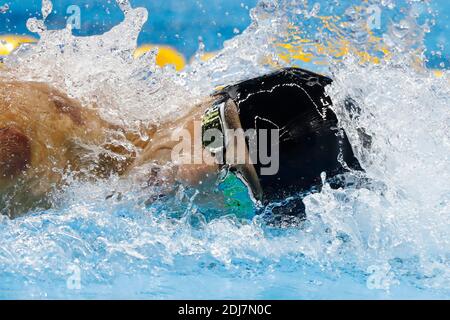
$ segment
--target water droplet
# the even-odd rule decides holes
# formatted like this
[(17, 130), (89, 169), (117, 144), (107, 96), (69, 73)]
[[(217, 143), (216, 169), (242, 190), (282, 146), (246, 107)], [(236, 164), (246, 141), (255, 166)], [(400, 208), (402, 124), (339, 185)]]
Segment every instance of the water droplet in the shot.
[(35, 33), (39, 33), (45, 31), (46, 29), (44, 22), (35, 18), (30, 18), (29, 20), (28, 18), (26, 25), (29, 31)]
[(117, 3), (120, 8), (124, 13), (128, 12), (131, 8), (131, 6), (129, 2), (129, 0), (116, 0)]
[(41, 13), (42, 11), (43, 20), (44, 20), (49, 16), (53, 9), (53, 5), (51, 1), (49, 0), (42, 0), (42, 4)]
[(4, 4), (4, 5), (0, 7), (0, 13), (4, 14), (8, 12), (10, 7), (9, 6), (8, 4)]

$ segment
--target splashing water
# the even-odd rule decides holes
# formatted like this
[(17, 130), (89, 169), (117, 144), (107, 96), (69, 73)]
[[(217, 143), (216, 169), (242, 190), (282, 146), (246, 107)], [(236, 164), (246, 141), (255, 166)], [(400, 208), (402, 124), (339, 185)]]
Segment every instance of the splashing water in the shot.
[[(155, 67), (155, 51), (133, 60), (138, 35), (148, 15), (145, 9), (131, 7), (127, 0), (117, 1), (126, 18), (122, 23), (103, 35), (88, 37), (74, 37), (69, 27), (63, 30), (47, 30), (44, 21), (52, 9), (51, 1), (45, 0), (42, 8), (43, 20), (29, 19), (29, 30), (39, 33), (41, 39), (37, 45), (25, 45), (4, 61), (10, 71), (2, 71), (2, 76), (47, 82), (82, 101), (86, 107), (95, 107), (108, 120), (134, 126), (139, 122), (154, 123), (190, 112), (187, 108), (219, 86), (263, 74), (278, 67), (295, 64), (332, 75), (335, 81), (327, 90), (335, 103), (334, 108), (366, 172), (359, 187), (334, 190), (325, 183), (322, 191), (304, 199), (309, 220), (303, 225), (268, 226), (262, 217), (242, 219), (229, 215), (208, 219), (186, 193), (173, 200), (147, 207), (132, 182), (115, 179), (88, 184), (75, 181), (57, 196), (60, 204), (59, 208), (13, 220), (0, 217), (0, 297), (53, 297), (232, 298), (441, 298), (450, 295), (450, 111), (449, 72), (438, 78), (424, 67), (424, 35), (430, 28), (428, 20), (419, 25), (417, 2), (370, 1), (357, 7), (346, 1), (308, 5), (306, 1), (288, 0), (263, 0), (251, 12), (253, 23), (247, 30), (226, 43), (218, 55), (206, 62), (198, 58), (183, 72)], [(376, 5), (391, 21), (386, 29), (366, 30), (371, 5)], [(125, 191), (122, 199), (104, 200), (113, 189)], [(81, 287), (73, 289), (70, 283), (79, 276)]]
[(5, 4), (1, 6), (0, 9), (0, 13), (3, 14), (8, 12), (9, 10), (9, 5), (7, 4)]

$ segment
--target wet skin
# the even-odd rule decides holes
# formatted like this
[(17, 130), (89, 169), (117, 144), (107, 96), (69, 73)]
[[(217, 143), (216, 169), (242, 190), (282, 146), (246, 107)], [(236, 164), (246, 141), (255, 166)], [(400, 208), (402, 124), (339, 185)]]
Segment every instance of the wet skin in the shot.
[[(146, 133), (151, 139), (144, 140), (134, 131), (111, 124), (103, 120), (94, 110), (94, 106), (83, 106), (77, 101), (45, 84), (39, 83), (10, 81), (4, 80), (0, 82), (0, 213), (15, 217), (36, 208), (47, 208), (51, 206), (50, 193), (64, 184), (67, 172), (79, 179), (95, 179), (108, 177), (112, 174), (127, 176), (135, 174), (141, 166), (148, 164), (163, 165), (170, 162), (171, 149), (177, 142), (170, 139), (174, 128), (184, 128), (192, 132), (194, 121), (201, 119), (205, 106), (197, 106), (191, 114), (176, 121), (147, 128)], [(164, 179), (168, 185), (174, 185), (175, 181), (192, 185), (196, 185), (209, 179), (213, 179), (218, 167), (214, 165), (184, 165), (173, 166), (172, 170), (166, 171)], [(152, 175), (143, 174), (139, 179), (163, 179)], [(135, 148), (126, 148), (131, 143)]]

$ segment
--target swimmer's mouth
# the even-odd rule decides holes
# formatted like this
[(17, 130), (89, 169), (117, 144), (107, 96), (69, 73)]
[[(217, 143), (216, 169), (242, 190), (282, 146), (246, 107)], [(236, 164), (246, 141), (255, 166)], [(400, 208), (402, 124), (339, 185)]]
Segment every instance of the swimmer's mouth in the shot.
[[(325, 87), (332, 83), (332, 79), (301, 69), (289, 68), (258, 78), (227, 87), (215, 93), (215, 100), (204, 115), (202, 123), (203, 138), (209, 130), (217, 130), (222, 133), (220, 139), (212, 141), (204, 138), (202, 146), (218, 159), (223, 170), (233, 173), (247, 186), (254, 201), (263, 202), (284, 199), (298, 192), (308, 191), (321, 184), (321, 175), (324, 171), (329, 178), (350, 170), (361, 170), (359, 163), (355, 157), (345, 132), (339, 130), (337, 118), (331, 108), (332, 102), (325, 92)], [(234, 152), (236, 139), (244, 143), (246, 147), (244, 158), (248, 161), (236, 162)], [(262, 130), (270, 136), (260, 140)], [(232, 132), (242, 132), (232, 136)], [(233, 155), (229, 156), (231, 146)]]

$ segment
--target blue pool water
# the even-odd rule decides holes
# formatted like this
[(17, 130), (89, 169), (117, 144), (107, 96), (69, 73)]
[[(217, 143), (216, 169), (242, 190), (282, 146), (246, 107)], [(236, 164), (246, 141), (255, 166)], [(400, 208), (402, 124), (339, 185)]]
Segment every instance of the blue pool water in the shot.
[[(198, 37), (202, 38), (208, 51), (215, 51), (222, 47), (223, 41), (231, 38), (238, 32), (245, 30), (250, 23), (249, 10), (256, 5), (257, 0), (228, 1), (222, 0), (154, 1), (139, 0), (130, 2), (135, 6), (147, 7), (151, 17), (144, 27), (139, 39), (140, 43), (146, 43), (167, 44), (175, 47), (189, 58), (193, 55), (198, 48)], [(77, 0), (78, 1), (64, 0), (54, 2), (54, 10), (48, 20), (48, 25), (54, 28), (60, 28), (65, 26), (68, 15), (66, 10), (72, 5), (78, 5), (81, 9), (81, 29), (74, 32), (79, 35), (91, 35), (105, 32), (123, 20), (123, 14), (113, 1)], [(26, 27), (26, 22), (30, 15), (41, 17), (41, 0), (30, 0), (24, 1), (17, 0), (13, 1), (2, 1), (10, 6), (10, 12), (0, 16), (0, 33), (30, 34)]]
[[(173, 104), (208, 94), (217, 86), (264, 73), (276, 67), (295, 64), (331, 74), (336, 80), (329, 90), (339, 117), (371, 182), (344, 190), (332, 190), (325, 184), (323, 191), (305, 198), (308, 220), (301, 225), (288, 222), (274, 227), (266, 223), (271, 210), (255, 217), (250, 207), (243, 211), (230, 207), (222, 211), (203, 207), (192, 199), (192, 193), (181, 191), (179, 197), (146, 205), (145, 197), (132, 182), (112, 177), (108, 180), (89, 183), (73, 182), (55, 195), (55, 208), (42, 212), (34, 212), (14, 220), (0, 216), (0, 299), (30, 298), (35, 299), (90, 299), (101, 298), (186, 299), (448, 299), (450, 295), (450, 161), (450, 108), (448, 21), (450, 6), (446, 0), (432, 1), (429, 5), (412, 1), (368, 1), (381, 10), (381, 26), (374, 31), (375, 41), (359, 28), (367, 23), (353, 8), (360, 1), (316, 1), (304, 6), (300, 0), (265, 0), (131, 1), (132, 8), (145, 7), (150, 15), (145, 22), (143, 10), (131, 9), (125, 14), (114, 1), (66, 0), (54, 2), (52, 11), (46, 20), (47, 27), (55, 31), (64, 27), (67, 7), (74, 4), (81, 8), (81, 30), (74, 30), (75, 38), (66, 33), (41, 32), (42, 40), (36, 49), (22, 50), (5, 62), (22, 78), (49, 82), (77, 98), (106, 97), (104, 105), (98, 99), (99, 109), (104, 116), (123, 121), (154, 120), (155, 114), (165, 118), (178, 111)], [(153, 43), (172, 45), (189, 58), (196, 54), (201, 36), (206, 51), (220, 51), (219, 56), (208, 62), (196, 61), (179, 75), (170, 69), (149, 74), (154, 62), (122, 57), (136, 45), (127, 39), (139, 32), (138, 44)], [(40, 0), (7, 1), (9, 9), (0, 16), (0, 33), (33, 34), (25, 27), (29, 17), (42, 18)], [(279, 58), (290, 45), (298, 45), (299, 37), (308, 40), (305, 45), (315, 58), (311, 60), (295, 55), (284, 60)], [(389, 62), (360, 64), (354, 60), (362, 51), (379, 58), (383, 43), (394, 56)], [(359, 117), (353, 117), (341, 105), (351, 95), (363, 108)], [(318, 32), (326, 23), (319, 16), (342, 17), (344, 24), (335, 23), (340, 33), (331, 28)], [(356, 128), (362, 128), (374, 138), (370, 150), (361, 142)], [(338, 52), (345, 38), (355, 51), (344, 60)], [(124, 190), (122, 199), (105, 200), (112, 190)], [(157, 90), (153, 86), (160, 81), (172, 86)], [(422, 52), (425, 67), (414, 64)], [(442, 69), (443, 75), (436, 76), (430, 69)]]
[[(173, 46), (189, 58), (198, 50), (198, 38), (201, 37), (206, 46), (206, 51), (215, 51), (223, 47), (223, 42), (229, 39), (246, 29), (250, 23), (249, 10), (256, 6), (257, 0), (197, 0), (177, 1), (173, 0), (161, 1), (135, 0), (131, 2), (135, 6), (141, 6), (147, 8), (150, 13), (150, 18), (141, 33), (139, 39), (139, 43), (146, 43), (167, 44)], [(104, 32), (120, 22), (123, 18), (123, 14), (113, 1), (77, 0), (61, 0), (54, 3), (54, 10), (47, 22), (50, 27), (59, 28), (65, 26), (68, 15), (67, 8), (74, 4), (82, 8), (81, 15), (81, 29), (74, 32), (79, 35), (90, 35)], [(438, 12), (433, 30), (426, 38), (426, 44), (429, 50), (428, 55), (430, 67), (438, 67), (443, 62), (448, 66), (450, 62), (450, 54), (448, 34), (449, 30), (450, 6), (446, 0), (431, 0), (431, 7)], [(41, 0), (3, 0), (0, 4), (8, 4), (10, 10), (5, 14), (0, 15), (0, 34), (31, 34), (26, 27), (26, 22), (29, 17), (41, 17)], [(443, 55), (435, 56), (430, 54), (431, 51), (441, 51)]]

